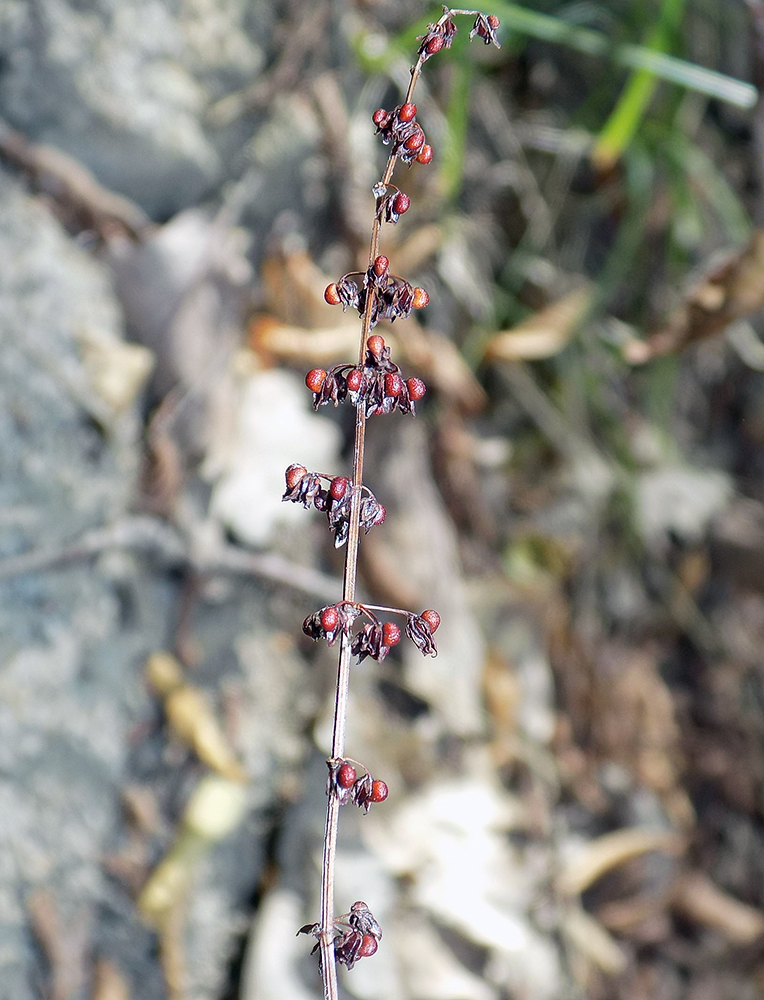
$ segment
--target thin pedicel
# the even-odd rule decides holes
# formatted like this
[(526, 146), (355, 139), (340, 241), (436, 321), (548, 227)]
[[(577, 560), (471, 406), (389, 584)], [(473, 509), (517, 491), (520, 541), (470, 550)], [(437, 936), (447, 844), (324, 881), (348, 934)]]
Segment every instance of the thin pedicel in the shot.
[(396, 163), (428, 165), (434, 153), (417, 118), (417, 107), (411, 100), (425, 61), (451, 45), (457, 30), (455, 15), (475, 17), (470, 37), (479, 36), (487, 44), (499, 45), (496, 35), (500, 19), (472, 10), (444, 8), (441, 18), (417, 39), (420, 43), (404, 102), (390, 111), (378, 108), (371, 117), (380, 138), (391, 150), (383, 175), (373, 189), (377, 205), (372, 225), (367, 271), (349, 272), (327, 286), (324, 299), (330, 304), (357, 309), (362, 321), (358, 361), (309, 371), (305, 383), (313, 394), (313, 407), (349, 401), (357, 409), (352, 477), (316, 473), (295, 462), (286, 471), (286, 489), (283, 499), (325, 512), (337, 547), (347, 543), (342, 600), (308, 615), (302, 630), (314, 640), (325, 639), (330, 646), (339, 641), (331, 756), (328, 760), (327, 805), (322, 868), (320, 921), (302, 927), (299, 932), (315, 936), (325, 1000), (338, 1000), (337, 962), (351, 969), (358, 960), (376, 953), (383, 932), (365, 902), (355, 901), (347, 913), (334, 916), (334, 877), (339, 808), (352, 802), (365, 811), (388, 798), (386, 782), (372, 777), (367, 768), (345, 756), (346, 719), (351, 658), (383, 660), (401, 637), (401, 627), (388, 616), (405, 617), (405, 633), (425, 655), (438, 655), (433, 636), (441, 618), (432, 608), (419, 613), (356, 602), (355, 597), (360, 533), (385, 522), (385, 509), (363, 482), (366, 419), (398, 410), (415, 415), (417, 405), (427, 390), (419, 377), (404, 378), (382, 336), (370, 333), (380, 320), (394, 321), (428, 305), (428, 292), (391, 272), (389, 259), (378, 251), (382, 224), (396, 224), (410, 206), (410, 198), (391, 180)]

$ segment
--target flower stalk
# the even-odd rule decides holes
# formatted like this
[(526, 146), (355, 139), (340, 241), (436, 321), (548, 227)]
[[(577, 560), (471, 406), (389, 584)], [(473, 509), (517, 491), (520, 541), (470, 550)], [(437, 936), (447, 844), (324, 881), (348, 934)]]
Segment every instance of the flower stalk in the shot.
[[(355, 962), (376, 952), (383, 932), (364, 902), (355, 901), (346, 915), (335, 917), (334, 884), (340, 807), (351, 802), (366, 810), (387, 798), (387, 786), (365, 770), (359, 778), (355, 763), (345, 758), (346, 724), (352, 656), (382, 660), (401, 637), (400, 626), (379, 616), (405, 616), (405, 633), (425, 655), (438, 655), (433, 637), (441, 618), (432, 608), (419, 614), (404, 610), (357, 603), (356, 596), (360, 534), (385, 521), (385, 510), (363, 483), (366, 423), (371, 416), (388, 414), (395, 410), (416, 415), (416, 404), (427, 391), (420, 378), (403, 379), (382, 337), (371, 332), (382, 318), (393, 322), (428, 304), (427, 292), (390, 272), (388, 258), (379, 253), (382, 224), (395, 224), (410, 206), (410, 198), (391, 181), (397, 163), (429, 165), (434, 153), (416, 119), (417, 110), (412, 99), (425, 61), (450, 45), (457, 30), (454, 17), (461, 14), (475, 18), (470, 37), (480, 36), (486, 44), (499, 45), (496, 35), (499, 19), (476, 11), (444, 7), (442, 16), (418, 39), (420, 43), (405, 98), (394, 110), (377, 109), (371, 117), (384, 144), (392, 146), (382, 177), (375, 185), (376, 212), (372, 223), (367, 272), (350, 272), (328, 286), (324, 296), (328, 303), (358, 310), (362, 322), (357, 365), (341, 364), (328, 371), (313, 369), (305, 378), (315, 406), (349, 401), (357, 408), (351, 478), (309, 472), (298, 463), (287, 468), (285, 499), (325, 511), (337, 546), (346, 544), (342, 601), (309, 615), (302, 628), (312, 639), (325, 639), (331, 645), (340, 639), (327, 793), (328, 797), (323, 848), (320, 921), (300, 929), (316, 938), (325, 1000), (338, 1000), (337, 962), (351, 969)], [(367, 620), (356, 630), (357, 619)]]

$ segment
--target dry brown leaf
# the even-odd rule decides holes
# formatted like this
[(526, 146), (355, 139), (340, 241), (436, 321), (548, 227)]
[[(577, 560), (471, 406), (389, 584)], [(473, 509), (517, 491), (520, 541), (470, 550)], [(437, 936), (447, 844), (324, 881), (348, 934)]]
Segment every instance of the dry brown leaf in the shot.
[(628, 961), (623, 950), (604, 927), (593, 917), (578, 906), (568, 911), (563, 917), (561, 927), (563, 933), (570, 943), (575, 947), (591, 962), (608, 975), (615, 975), (624, 971)]
[(693, 921), (714, 929), (723, 935), (730, 944), (742, 946), (749, 945), (764, 935), (764, 913), (760, 910), (743, 903), (718, 887), (702, 872), (691, 872), (681, 877), (677, 882), (673, 899), (673, 909)]
[(632, 364), (641, 364), (653, 358), (679, 351), (694, 342), (710, 336), (736, 321), (764, 308), (764, 229), (757, 229), (743, 249), (729, 256), (690, 291), (663, 328), (653, 332), (644, 341), (630, 340), (624, 347), (624, 356)]
[(96, 961), (93, 988), (93, 1000), (130, 1000), (130, 990), (126, 979), (120, 971), (110, 962), (102, 957)]
[(659, 851), (673, 855), (681, 854), (686, 846), (684, 838), (677, 834), (640, 828), (628, 828), (606, 834), (591, 841), (563, 866), (557, 881), (558, 890), (564, 895), (574, 896), (583, 892), (609, 870), (633, 858), (651, 851)]
[(170, 654), (158, 652), (151, 655), (146, 664), (147, 676), (152, 687), (163, 697), (166, 715), (173, 732), (181, 741), (192, 747), (201, 760), (224, 777), (234, 781), (247, 781), (247, 775), (232, 749), (204, 693), (198, 688), (184, 682), (180, 665)]
[(511, 329), (496, 334), (489, 343), (486, 352), (487, 360), (536, 360), (551, 357), (561, 352), (568, 343), (577, 326), (589, 308), (592, 300), (592, 291), (586, 286), (574, 290), (534, 314)]

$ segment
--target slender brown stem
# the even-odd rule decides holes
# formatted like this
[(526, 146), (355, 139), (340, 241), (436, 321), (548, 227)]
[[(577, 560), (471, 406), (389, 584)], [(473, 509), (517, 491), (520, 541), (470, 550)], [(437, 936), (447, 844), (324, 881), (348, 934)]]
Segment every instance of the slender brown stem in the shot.
[[(321, 912), (319, 940), (325, 1000), (339, 1000), (334, 942), (335, 933), (334, 910), (334, 878), (340, 801), (336, 795), (329, 794), (325, 826), (321, 888)], [(364, 461), (366, 420), (365, 406), (356, 407), (356, 422), (353, 458), (353, 490), (349, 520), (343, 587), (343, 602), (355, 603), (360, 532), (361, 491)], [(343, 633), (340, 646), (335, 698), (332, 743), (332, 762), (344, 757), (351, 654), (351, 638)], [(375, 287), (370, 282), (363, 316), (359, 348), (359, 367), (364, 365), (374, 309)], [(381, 217), (378, 212), (373, 222), (369, 249), (369, 266), (370, 270), (379, 253)], [(410, 102), (427, 56), (422, 51), (411, 70), (411, 77), (403, 103)], [(382, 177), (375, 189), (386, 190), (391, 181), (398, 154), (391, 152)], [(477, 14), (473, 11), (444, 8), (444, 12), (438, 23), (439, 27), (454, 14)], [(402, 615), (408, 612), (386, 608)]]

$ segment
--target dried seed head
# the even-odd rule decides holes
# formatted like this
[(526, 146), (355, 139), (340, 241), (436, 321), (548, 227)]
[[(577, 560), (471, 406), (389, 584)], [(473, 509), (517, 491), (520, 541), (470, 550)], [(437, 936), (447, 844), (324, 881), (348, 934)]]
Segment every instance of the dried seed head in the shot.
[(307, 473), (307, 469), (302, 465), (295, 463), (288, 467), (285, 474), (286, 484), (288, 490), (292, 490), (303, 478)]
[(408, 390), (409, 396), (412, 401), (418, 401), (425, 395), (426, 391), (425, 383), (420, 378), (413, 377), (406, 380), (406, 385)]
[(376, 360), (381, 360), (385, 348), (385, 343), (384, 338), (380, 335), (373, 335), (368, 338), (367, 345), (367, 349)]
[(370, 797), (370, 801), (376, 803), (384, 801), (388, 796), (388, 788), (385, 782), (380, 780), (374, 780), (372, 784), (372, 788)]
[(373, 270), (375, 275), (380, 278), (388, 272), (389, 268), (389, 261), (387, 257), (383, 255), (378, 255), (373, 262)]
[(495, 15), (488, 15), (487, 20), (490, 27), (495, 31), (500, 25), (500, 19)]
[(340, 787), (344, 789), (350, 789), (354, 784), (357, 777), (357, 773), (354, 767), (346, 761), (340, 765), (337, 771), (337, 775), (336, 780)]
[(405, 193), (398, 191), (392, 202), (392, 209), (398, 215), (403, 214), (410, 208), (410, 198)]
[(441, 50), (443, 46), (443, 37), (440, 35), (435, 35), (429, 39), (425, 46), (425, 52), (429, 55), (435, 54)]
[(383, 645), (392, 646), (398, 643), (401, 637), (401, 631), (399, 626), (393, 622), (384, 622), (382, 629), (382, 641)]
[(429, 302), (429, 296), (425, 289), (417, 286), (413, 290), (412, 306), (416, 309), (420, 309), (426, 307)]
[(441, 622), (441, 618), (437, 611), (430, 609), (423, 611), (420, 617), (426, 622), (433, 633), (437, 630)]
[(433, 155), (433, 150), (431, 146), (427, 144), (424, 144), (416, 157), (417, 161), (422, 164), (428, 164), (432, 161)]
[(390, 115), (384, 108), (379, 108), (372, 114), (372, 120), (377, 128), (384, 128), (388, 123)]
[(398, 112), (398, 119), (402, 122), (410, 122), (415, 118), (417, 111), (416, 105), (412, 103), (405, 103), (400, 108)]
[(305, 381), (308, 388), (315, 393), (319, 393), (327, 376), (327, 372), (323, 369), (317, 368), (308, 372)]
[(336, 283), (331, 283), (325, 288), (324, 297), (326, 302), (331, 305), (338, 305), (341, 301), (341, 297)]

